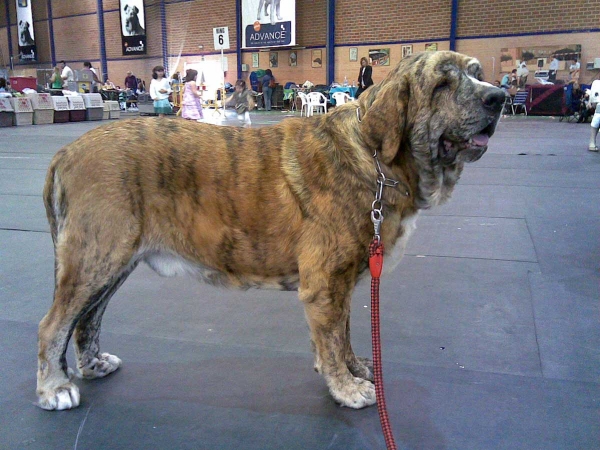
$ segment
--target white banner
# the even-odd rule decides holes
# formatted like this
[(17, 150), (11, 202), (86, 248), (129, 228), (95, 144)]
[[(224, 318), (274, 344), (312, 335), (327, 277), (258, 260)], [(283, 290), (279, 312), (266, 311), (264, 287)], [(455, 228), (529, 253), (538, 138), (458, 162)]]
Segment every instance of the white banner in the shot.
[(145, 9), (143, 0), (120, 0), (120, 14), (122, 42), (122, 55), (135, 55), (146, 54), (146, 38)]
[(18, 38), (19, 58), (21, 62), (31, 62), (37, 60), (37, 51), (35, 41), (31, 5), (30, 0), (16, 0)]
[(290, 46), (296, 45), (295, 37), (296, 29), (295, 6), (295, 0), (242, 0), (242, 48), (256, 48)]

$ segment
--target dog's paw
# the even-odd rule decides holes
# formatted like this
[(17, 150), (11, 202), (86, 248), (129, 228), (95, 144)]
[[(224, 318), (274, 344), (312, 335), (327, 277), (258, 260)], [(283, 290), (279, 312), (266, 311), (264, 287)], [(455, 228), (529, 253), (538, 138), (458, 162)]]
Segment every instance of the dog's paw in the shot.
[(376, 403), (376, 396), (375, 387), (373, 383), (364, 379), (356, 377), (349, 377), (345, 383), (331, 383), (336, 385), (330, 385), (330, 392), (333, 397), (340, 405), (355, 409), (363, 408), (372, 405)]
[(83, 367), (79, 367), (80, 375), (82, 378), (91, 379), (104, 377), (117, 370), (122, 364), (121, 359), (116, 356), (106, 353), (101, 353), (98, 358), (94, 358), (87, 364)]
[(367, 358), (355, 357), (354, 360), (348, 362), (347, 364), (348, 368), (352, 374), (356, 377), (364, 379), (372, 382), (374, 378), (373, 375), (373, 365), (372, 360)]
[(80, 395), (78, 387), (74, 384), (69, 382), (54, 389), (43, 390), (40, 394), (38, 390), (38, 406), (46, 410), (62, 410), (71, 409), (79, 406), (80, 400)]

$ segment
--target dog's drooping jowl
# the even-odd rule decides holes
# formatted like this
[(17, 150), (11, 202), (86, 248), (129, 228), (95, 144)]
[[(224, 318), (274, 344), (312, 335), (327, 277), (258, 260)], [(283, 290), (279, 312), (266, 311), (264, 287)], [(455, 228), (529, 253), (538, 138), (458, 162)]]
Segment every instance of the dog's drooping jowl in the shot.
[(350, 298), (358, 279), (368, 273), (368, 248), (374, 234), (371, 215), (378, 175), (373, 155), (376, 151), (384, 176), (399, 181), (397, 188), (385, 187), (382, 200), (386, 213), (380, 236), (386, 248), (388, 270), (401, 257), (420, 210), (448, 201), (465, 163), (476, 161), (485, 153), (503, 107), (505, 92), (482, 81), (482, 67), (476, 59), (453, 52), (434, 52), (408, 56), (379, 83), (368, 89), (357, 101), (347, 103), (322, 116), (287, 119), (274, 126), (256, 129), (221, 127), (175, 119), (138, 118), (97, 128), (60, 150), (50, 163), (43, 195), (55, 251), (55, 288), (53, 305), (40, 323), (37, 385), (38, 405), (47, 410), (76, 408), (81, 398), (64, 355), (72, 336), (79, 373), (85, 378), (104, 377), (122, 366), (120, 358), (100, 350), (99, 336), (102, 317), (111, 297), (141, 261), (165, 276), (188, 274), (213, 284), (242, 288), (296, 289), (305, 309), (317, 371), (323, 375), (334, 400), (347, 407), (360, 408), (376, 403), (370, 360), (355, 356), (350, 341)]

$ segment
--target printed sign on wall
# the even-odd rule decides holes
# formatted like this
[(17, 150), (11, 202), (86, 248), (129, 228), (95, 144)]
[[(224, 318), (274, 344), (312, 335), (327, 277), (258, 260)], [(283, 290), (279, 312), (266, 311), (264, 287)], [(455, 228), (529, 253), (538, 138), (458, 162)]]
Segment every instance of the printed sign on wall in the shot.
[(146, 54), (146, 40), (145, 17), (144, 0), (120, 0), (120, 11), (122, 42), (122, 55), (133, 55)]
[(251, 48), (272, 47), (296, 45), (295, 36), (296, 29), (295, 18), (295, 0), (242, 0), (242, 48)]
[(19, 53), (19, 60), (22, 62), (33, 62), (37, 60), (37, 51), (35, 41), (31, 5), (30, 0), (16, 0), (17, 12), (18, 43)]

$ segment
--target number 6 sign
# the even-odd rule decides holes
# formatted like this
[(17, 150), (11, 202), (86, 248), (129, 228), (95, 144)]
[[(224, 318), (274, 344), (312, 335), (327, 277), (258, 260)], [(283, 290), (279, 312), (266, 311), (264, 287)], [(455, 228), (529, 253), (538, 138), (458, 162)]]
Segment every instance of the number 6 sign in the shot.
[(213, 28), (214, 42), (214, 50), (220, 50), (229, 49), (230, 47), (229, 40), (228, 27), (219, 27), (217, 28)]

